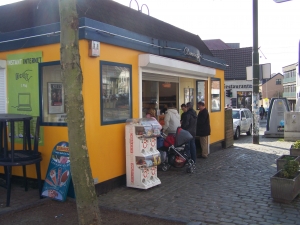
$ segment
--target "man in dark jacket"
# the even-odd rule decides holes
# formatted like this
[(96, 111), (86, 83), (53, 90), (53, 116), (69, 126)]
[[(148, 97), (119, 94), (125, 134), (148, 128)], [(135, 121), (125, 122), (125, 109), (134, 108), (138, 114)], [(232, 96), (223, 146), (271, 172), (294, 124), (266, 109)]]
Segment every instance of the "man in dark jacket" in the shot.
[(208, 156), (208, 136), (209, 136), (211, 131), (210, 126), (210, 122), (208, 110), (206, 108), (204, 102), (201, 101), (197, 103), (197, 105), (200, 111), (199, 111), (197, 119), (197, 123), (196, 136), (199, 136), (200, 138), (200, 145), (202, 149), (202, 158), (207, 158)]
[(196, 150), (195, 139), (197, 123), (197, 114), (195, 110), (194, 111), (193, 106), (191, 102), (189, 102), (186, 104), (187, 110), (185, 113), (183, 118), (182, 119), (181, 128), (190, 132), (190, 133), (193, 137), (193, 139), (189, 141), (188, 146), (186, 149), (187, 153), (195, 163), (196, 161)]
[(180, 122), (182, 123), (184, 117), (187, 110), (187, 108), (186, 104), (182, 104), (181, 107), (182, 112)]

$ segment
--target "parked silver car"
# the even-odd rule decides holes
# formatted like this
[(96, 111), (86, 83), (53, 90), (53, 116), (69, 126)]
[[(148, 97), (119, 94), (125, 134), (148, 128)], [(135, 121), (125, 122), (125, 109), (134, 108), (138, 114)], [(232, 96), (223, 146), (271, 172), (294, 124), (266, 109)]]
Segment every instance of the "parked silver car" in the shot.
[(247, 133), (247, 135), (252, 135), (252, 114), (250, 110), (246, 108), (243, 108), (239, 109), (232, 109), (233, 126), (234, 134), (234, 139), (238, 139), (240, 137), (240, 133)]

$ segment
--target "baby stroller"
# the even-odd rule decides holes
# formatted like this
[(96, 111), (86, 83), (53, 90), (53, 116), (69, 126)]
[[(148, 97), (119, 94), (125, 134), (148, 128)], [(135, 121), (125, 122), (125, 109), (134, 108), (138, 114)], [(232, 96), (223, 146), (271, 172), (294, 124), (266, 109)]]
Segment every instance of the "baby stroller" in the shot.
[(186, 153), (185, 148), (185, 144), (186, 144), (193, 138), (191, 134), (187, 131), (182, 129), (183, 128), (178, 127), (176, 132), (175, 137), (174, 143), (170, 143), (173, 141), (169, 141), (166, 134), (162, 133), (160, 137), (164, 139), (164, 142), (167, 142), (169, 145), (169, 147), (165, 147), (165, 146), (158, 149), (161, 153), (161, 161), (162, 159), (161, 167), (162, 171), (166, 171), (172, 166), (176, 168), (181, 168), (185, 166), (187, 166), (186, 171), (189, 173), (193, 173), (195, 170), (195, 164), (193, 160), (189, 158), (189, 157)]

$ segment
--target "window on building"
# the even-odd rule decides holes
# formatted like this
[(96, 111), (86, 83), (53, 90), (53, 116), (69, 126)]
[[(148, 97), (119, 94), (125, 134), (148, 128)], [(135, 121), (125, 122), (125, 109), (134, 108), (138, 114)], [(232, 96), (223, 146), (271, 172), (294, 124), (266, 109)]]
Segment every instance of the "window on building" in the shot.
[(284, 78), (289, 78), (289, 74), (290, 73), (286, 72), (282, 75), (284, 75)]
[(113, 63), (112, 62), (100, 61), (100, 84), (101, 118), (101, 122), (103, 125), (121, 123), (125, 122), (127, 118), (132, 118), (132, 95), (131, 91), (132, 73), (132, 66), (127, 64)]
[(237, 91), (237, 108), (249, 108), (247, 109), (252, 110), (252, 92), (250, 91), (245, 92), (241, 91)]
[(218, 78), (211, 78), (211, 110), (212, 112), (216, 111), (220, 111), (221, 109), (221, 80)]
[(56, 62), (39, 63), (40, 89), (40, 107), (41, 125), (54, 126), (67, 126), (66, 119), (66, 112), (64, 96), (64, 87), (62, 83), (61, 76), (61, 67), (59, 61), (54, 61)]
[(144, 118), (149, 111), (150, 111), (155, 114), (153, 116), (159, 119), (160, 121), (158, 122), (162, 123), (164, 118), (163, 116), (159, 116), (161, 115), (166, 113), (168, 106), (168, 104), (172, 103), (174, 108), (180, 108), (180, 106), (178, 106), (178, 90), (179, 84), (175, 82), (154, 81), (150, 80), (143, 80), (142, 83), (142, 115)]
[(285, 93), (289, 92), (289, 86), (285, 86), (284, 88), (284, 92), (287, 92)]
[(276, 85), (281, 85), (281, 79), (276, 79)]
[(241, 117), (242, 119), (246, 117), (245, 116), (244, 111), (241, 111)]
[[(206, 93), (205, 88), (205, 83), (206, 85), (205, 81), (196, 81), (196, 97), (197, 95), (196, 99), (197, 103), (201, 101), (205, 103), (205, 96), (206, 98), (205, 93)], [(198, 110), (199, 110), (198, 106), (196, 103), (197, 109)]]

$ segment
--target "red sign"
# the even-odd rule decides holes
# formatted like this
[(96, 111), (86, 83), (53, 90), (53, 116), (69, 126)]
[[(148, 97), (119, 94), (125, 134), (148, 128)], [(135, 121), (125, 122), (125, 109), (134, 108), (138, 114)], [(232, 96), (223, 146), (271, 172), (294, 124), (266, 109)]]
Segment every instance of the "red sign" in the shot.
[(131, 183), (134, 183), (134, 165), (135, 164), (131, 163)]
[(133, 153), (133, 135), (134, 134), (130, 133), (130, 153)]

